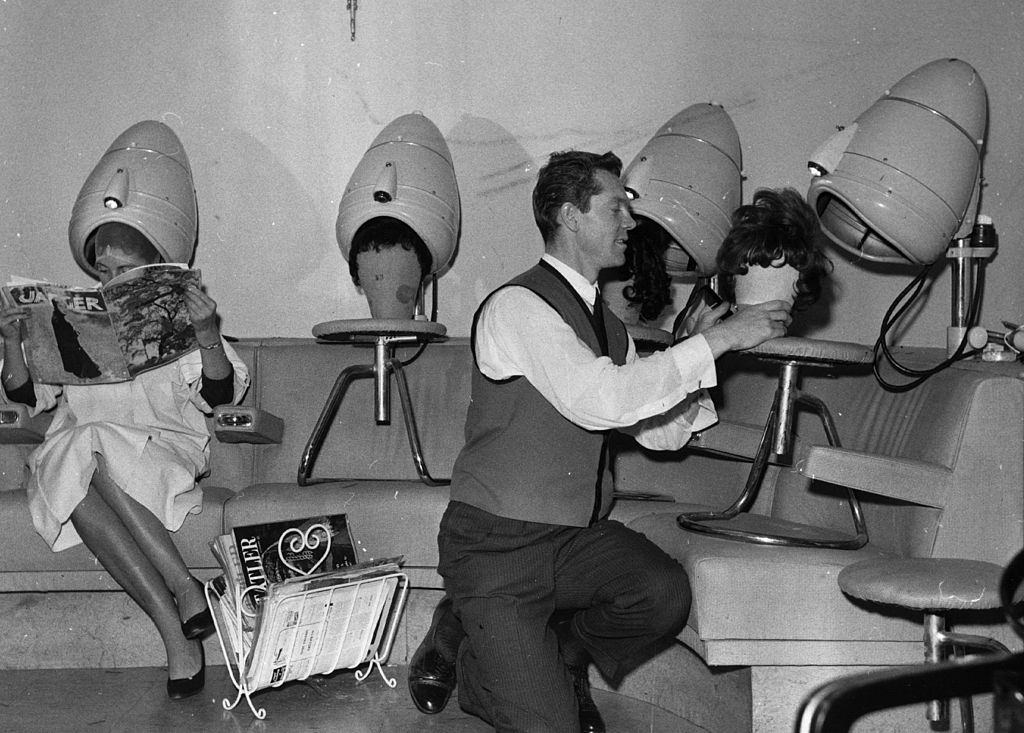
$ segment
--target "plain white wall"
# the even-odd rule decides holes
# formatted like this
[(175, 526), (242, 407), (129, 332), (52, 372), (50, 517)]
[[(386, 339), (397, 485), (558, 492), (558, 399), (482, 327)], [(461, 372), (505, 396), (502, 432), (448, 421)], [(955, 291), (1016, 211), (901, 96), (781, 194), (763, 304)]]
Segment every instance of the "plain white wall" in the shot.
[[(992, 216), (1002, 239), (998, 256), (988, 267), (982, 324), (995, 329), (1001, 320), (1024, 321), (1020, 282), (1024, 261), (1021, 245), (1024, 123), (1024, 20), (1019, 0), (905, 0), (901, 3), (835, 0), (562, 2), (546, 0), (359, 2), (356, 41), (350, 40), (348, 11), (343, 0), (104, 1), (5, 0), (0, 9), (0, 277), (18, 274), (83, 285), (88, 281), (69, 256), (66, 230), (72, 202), (89, 172), (115, 136), (139, 119), (160, 119), (179, 133), (191, 159), (200, 203), (200, 239), (195, 262), (219, 305), (226, 333), (239, 336), (307, 336), (318, 321), (369, 316), (365, 299), (352, 285), (333, 233), (339, 198), (357, 161), (382, 127), (399, 115), (419, 109), (438, 125), (451, 147), (463, 203), (462, 235), (456, 260), (440, 281), (440, 319), (452, 335), (467, 335), (472, 312), (488, 291), (536, 260), (542, 249), (528, 203), (537, 168), (551, 151), (569, 148), (616, 151), (627, 164), (657, 128), (682, 108), (701, 101), (722, 104), (737, 126), (744, 154), (744, 201), (759, 187), (788, 185), (807, 191), (806, 160), (819, 143), (870, 106), (892, 83), (924, 63), (943, 57), (962, 58), (977, 69), (988, 88), (990, 108), (983, 211)], [(884, 308), (913, 274), (852, 263), (834, 247), (836, 301), (809, 323), (813, 336), (873, 342)], [(940, 268), (927, 302), (898, 336), (903, 344), (943, 346), (950, 308), (948, 268)]]

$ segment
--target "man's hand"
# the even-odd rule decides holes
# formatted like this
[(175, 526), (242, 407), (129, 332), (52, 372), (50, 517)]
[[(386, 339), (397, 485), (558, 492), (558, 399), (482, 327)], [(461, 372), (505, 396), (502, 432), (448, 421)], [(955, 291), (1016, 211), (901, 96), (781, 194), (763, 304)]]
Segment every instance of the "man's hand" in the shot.
[(673, 335), (676, 340), (696, 335), (704, 332), (719, 322), (729, 314), (731, 306), (728, 302), (723, 302), (712, 308), (701, 304), (679, 324), (676, 331)]
[[(728, 320), (720, 320), (702, 332), (715, 358), (729, 351), (749, 349), (767, 340), (784, 336), (791, 321), (790, 304), (782, 299), (751, 305), (740, 306)], [(714, 314), (724, 306), (720, 306), (709, 313)]]

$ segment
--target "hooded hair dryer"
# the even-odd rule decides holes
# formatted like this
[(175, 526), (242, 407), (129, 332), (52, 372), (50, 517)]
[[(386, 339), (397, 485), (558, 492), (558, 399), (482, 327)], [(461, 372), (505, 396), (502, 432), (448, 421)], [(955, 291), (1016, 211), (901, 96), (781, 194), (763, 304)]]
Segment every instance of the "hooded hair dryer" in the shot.
[(96, 277), (91, 236), (102, 223), (117, 222), (129, 225), (145, 235), (166, 262), (190, 264), (194, 253), (198, 224), (196, 196), (189, 161), (181, 142), (172, 130), (163, 123), (149, 120), (134, 124), (115, 139), (88, 177), (74, 204), (69, 227), (69, 241), (74, 259), (91, 276)]

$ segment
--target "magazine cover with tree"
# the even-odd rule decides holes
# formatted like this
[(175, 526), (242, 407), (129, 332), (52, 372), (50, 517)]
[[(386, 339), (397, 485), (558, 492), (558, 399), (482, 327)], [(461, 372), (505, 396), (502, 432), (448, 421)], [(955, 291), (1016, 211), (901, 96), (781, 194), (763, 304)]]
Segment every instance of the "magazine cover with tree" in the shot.
[(79, 288), (32, 281), (12, 282), (0, 290), (9, 304), (28, 309), (29, 316), (24, 320), (23, 344), (29, 369), (34, 380), (41, 383), (70, 384), (90, 384), (128, 381), (143, 372), (173, 361), (198, 347), (183, 293), (187, 283), (201, 284), (200, 272), (177, 264), (160, 263), (132, 269), (95, 288)]

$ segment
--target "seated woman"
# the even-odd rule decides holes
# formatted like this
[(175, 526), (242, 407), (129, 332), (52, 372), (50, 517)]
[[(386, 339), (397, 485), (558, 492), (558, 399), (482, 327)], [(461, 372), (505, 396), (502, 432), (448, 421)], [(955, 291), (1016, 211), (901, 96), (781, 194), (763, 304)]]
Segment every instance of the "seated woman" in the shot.
[[(0, 371), (1, 397), (30, 406), (33, 412), (55, 410), (43, 441), (29, 456), (28, 501), (34, 528), (55, 552), (84, 543), (114, 579), (154, 622), (167, 653), (167, 695), (174, 700), (196, 695), (205, 685), (205, 663), (201, 639), (214, 630), (202, 583), (190, 573), (171, 537), (190, 514), (202, 511), (202, 490), (196, 479), (208, 471), (210, 437), (204, 415), (220, 404), (240, 401), (250, 382), (247, 368), (221, 336), (216, 302), (195, 283), (185, 286), (184, 299), (199, 348), (123, 382), (55, 385), (34, 382), (24, 354), (21, 320), (28, 315), (24, 308), (0, 307), (0, 334), (3, 338), (3, 362)], [(164, 123), (145, 121), (133, 125), (110, 146), (82, 188), (72, 211), (68, 237), (75, 262), (104, 285), (122, 273), (156, 262), (190, 263), (198, 232), (195, 191), (188, 159), (178, 138)]]
[[(184, 294), (201, 348), (125, 383), (55, 386), (33, 384), (22, 349), (19, 320), (26, 315), (24, 309), (0, 308), (0, 333), (5, 343), (1, 384), (8, 399), (35, 407), (57, 407), (43, 442), (29, 457), (29, 504), (35, 528), (55, 552), (85, 543), (104, 567), (153, 620), (166, 648), (169, 674), (167, 693), (174, 700), (197, 694), (204, 686), (204, 663), (201, 639), (214, 629), (201, 583), (190, 573), (171, 538), (188, 514), (202, 509), (202, 492), (195, 479), (207, 469), (209, 436), (203, 413), (241, 396), (248, 381), (247, 369), (220, 336), (214, 300), (192, 283)], [(142, 234), (123, 223), (111, 222), (98, 226), (93, 237), (94, 265), (102, 284), (130, 268), (161, 261), (160, 255)]]

